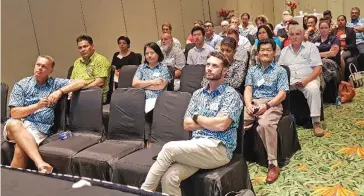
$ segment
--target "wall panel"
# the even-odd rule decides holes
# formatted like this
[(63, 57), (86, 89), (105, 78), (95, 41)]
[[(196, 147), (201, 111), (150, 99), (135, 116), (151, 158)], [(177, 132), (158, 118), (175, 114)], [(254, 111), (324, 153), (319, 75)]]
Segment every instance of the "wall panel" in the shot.
[(126, 35), (122, 6), (120, 0), (81, 0), (85, 21), (87, 32), (94, 40), (95, 48), (99, 53), (103, 55), (111, 61), (113, 53), (119, 50), (117, 43), (117, 38), (122, 35)]
[(186, 37), (190, 34), (191, 30), (192, 30), (194, 21), (199, 20), (205, 21), (204, 20), (203, 15), (203, 0), (181, 0), (182, 5), (183, 23), (185, 27), (185, 32), (186, 30), (185, 37)]
[(70, 0), (55, 1), (43, 0), (31, 0), (30, 2), (34, 20), (35, 28), (38, 38), (39, 48), (41, 53), (50, 55), (54, 57), (56, 62), (56, 67), (53, 75), (59, 77), (66, 77), (68, 68), (70, 67), (79, 56), (77, 48), (76, 38), (80, 35), (85, 33), (85, 29), (82, 17), (80, 1)]
[(255, 17), (256, 16), (253, 16), (251, 11), (252, 9), (252, 1), (254, 0), (238, 0), (238, 11), (239, 19), (241, 15), (246, 12), (247, 13), (249, 13), (251, 17), (250, 21), (253, 22)]
[(169, 22), (172, 26), (172, 31), (173, 37), (174, 37), (180, 41), (183, 47), (185, 45), (186, 39), (183, 23), (182, 17), (180, 0), (155, 0), (157, 15), (158, 26), (159, 36), (163, 35), (162, 34), (162, 29), (161, 24)]
[(154, 8), (153, 1), (143, 1), (143, 3), (139, 0), (123, 0), (124, 12), (128, 34), (128, 36), (131, 40), (132, 48), (133, 51), (138, 52), (143, 54), (143, 48), (146, 43), (151, 42), (158, 40), (158, 31), (156, 22), (156, 18)]
[(9, 0), (7, 1), (2, 1), (1, 8), (1, 18), (2, 16), (1, 26), (1, 81), (6, 82), (11, 88), (16, 82), (25, 77), (31, 76), (33, 73), (34, 66), (38, 53), (29, 7), (27, 0)]

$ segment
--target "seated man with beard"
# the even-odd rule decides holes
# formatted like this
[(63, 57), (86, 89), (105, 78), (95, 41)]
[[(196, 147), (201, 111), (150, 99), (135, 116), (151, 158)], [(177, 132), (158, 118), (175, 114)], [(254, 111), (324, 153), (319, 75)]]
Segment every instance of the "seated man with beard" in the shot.
[(173, 45), (173, 40), (171, 34), (167, 33), (164, 33), (161, 37), (161, 44), (162, 52), (165, 58), (162, 62), (165, 65), (175, 67), (174, 88), (175, 91), (179, 90), (180, 86), (180, 81), (179, 79), (181, 75), (181, 71), (185, 65), (186, 64), (186, 60), (183, 51), (179, 48)]

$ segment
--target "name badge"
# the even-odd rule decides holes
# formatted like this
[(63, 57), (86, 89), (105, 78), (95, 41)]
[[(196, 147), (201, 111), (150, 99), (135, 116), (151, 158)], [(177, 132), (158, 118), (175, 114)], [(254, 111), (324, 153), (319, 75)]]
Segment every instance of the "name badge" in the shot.
[(174, 58), (168, 58), (170, 59), (165, 59), (164, 63), (168, 65), (172, 65), (174, 60)]
[(317, 42), (315, 42), (315, 46), (320, 46), (321, 43)]
[(159, 72), (155, 72), (154, 74), (153, 72), (153, 77), (157, 77), (156, 78), (160, 76), (161, 74)]
[(218, 103), (213, 103), (210, 105), (210, 109), (216, 111), (217, 111), (219, 107)]
[(346, 34), (342, 34), (341, 36), (340, 34), (340, 39), (346, 39)]
[(257, 86), (259, 87), (263, 85), (265, 82), (264, 78), (263, 78), (257, 82)]
[(89, 75), (92, 73), (92, 68), (91, 67), (87, 67), (87, 69), (86, 70)]

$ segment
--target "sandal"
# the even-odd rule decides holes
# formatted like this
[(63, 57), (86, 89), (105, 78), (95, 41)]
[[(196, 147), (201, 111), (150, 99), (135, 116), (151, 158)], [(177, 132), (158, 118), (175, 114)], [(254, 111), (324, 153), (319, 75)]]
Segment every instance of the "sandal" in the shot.
[(49, 165), (43, 165), (38, 167), (38, 172), (44, 174), (51, 174), (53, 170), (53, 167)]

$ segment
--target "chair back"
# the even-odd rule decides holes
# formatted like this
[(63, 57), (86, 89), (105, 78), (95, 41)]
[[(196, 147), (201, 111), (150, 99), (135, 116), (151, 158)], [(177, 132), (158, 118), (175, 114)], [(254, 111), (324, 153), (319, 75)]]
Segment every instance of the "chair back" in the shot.
[(70, 104), (69, 116), (70, 130), (73, 132), (85, 132), (104, 136), (105, 132), (102, 120), (103, 89), (96, 87), (92, 87), (90, 88), (81, 90), (73, 93)]
[(70, 79), (71, 78), (74, 66), (73, 65), (69, 67), (67, 75), (67, 79)]
[(125, 65), (120, 68), (120, 70), (118, 82), (118, 88), (128, 88), (132, 87), (132, 82), (135, 74), (138, 68), (138, 66), (136, 65)]
[(8, 93), (9, 87), (6, 83), (2, 82), (1, 83), (1, 123), (5, 122), (7, 118), (7, 107), (8, 109), (7, 105)]
[(174, 84), (175, 72), (175, 68), (172, 66), (167, 66), (171, 77), (171, 79), (170, 83), (168, 83), (167, 87), (167, 91), (174, 91)]
[[(281, 116), (285, 116), (290, 114), (290, 93), (289, 90), (286, 94), (286, 98), (285, 99), (282, 103), (283, 109), (283, 115)], [(282, 67), (286, 70), (288, 79), (288, 83), (289, 83), (288, 85), (290, 85), (290, 75), (290, 71), (289, 67), (285, 65), (281, 65), (281, 67)]]
[(191, 98), (191, 94), (184, 92), (179, 92), (165, 91), (159, 95), (157, 99), (153, 113), (153, 120), (152, 127), (151, 131), (152, 143), (157, 143), (162, 145), (170, 141), (183, 140), (187, 140), (191, 138), (191, 132), (185, 131), (183, 126), (184, 116)]
[(200, 88), (201, 88), (201, 82), (205, 73), (205, 65), (186, 65), (182, 70), (182, 71), (180, 79), (180, 91), (183, 92), (188, 92), (191, 94), (196, 90)]
[(120, 140), (144, 140), (145, 114), (145, 100), (146, 96), (144, 90), (140, 89), (132, 88), (117, 88), (113, 93), (110, 104), (110, 113), (107, 137), (107, 139)]
[(192, 43), (188, 43), (190, 44), (186, 44), (184, 52), (184, 54), (187, 61), (188, 53), (193, 47), (194, 47), (196, 46)]

